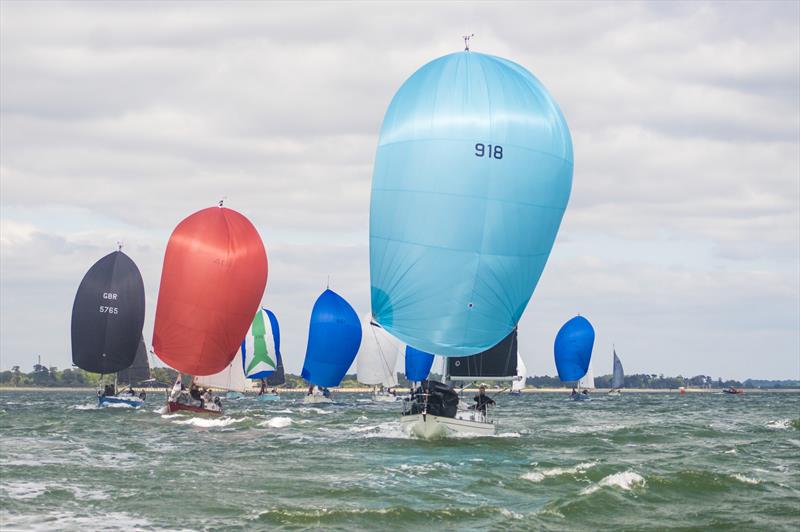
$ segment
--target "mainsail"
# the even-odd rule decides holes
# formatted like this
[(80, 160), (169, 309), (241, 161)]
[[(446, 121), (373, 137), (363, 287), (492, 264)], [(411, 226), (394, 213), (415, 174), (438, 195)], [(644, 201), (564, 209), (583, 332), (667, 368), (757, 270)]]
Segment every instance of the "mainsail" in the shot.
[(318, 386), (325, 387), (338, 386), (357, 354), (362, 338), (361, 326), (357, 314), (346, 300), (331, 290), (327, 288), (318, 298), (312, 310), (306, 355), (301, 375), (307, 381)]
[(587, 319), (581, 316), (576, 316), (564, 324), (558, 332), (555, 340), (554, 349), (555, 362), (559, 377), (562, 382), (575, 382), (580, 380), (587, 372), (589, 368), (595, 335), (593, 327)]
[(199, 386), (204, 387), (208, 387), (243, 393), (253, 390), (255, 385), (253, 380), (248, 379), (245, 375), (244, 370), (244, 360), (242, 355), (233, 358), (228, 365), (221, 371), (212, 375), (194, 377), (194, 382)]
[(419, 69), (397, 91), (384, 118), (374, 165), (370, 210), (370, 251), (371, 303), (374, 319), (393, 336), (418, 349), (444, 356), (466, 356), (494, 347), (514, 329), (535, 289), (553, 245), (571, 191), (574, 155), (569, 130), (559, 107), (541, 83), (524, 67), (500, 57), (465, 51), (438, 58)]
[(138, 346), (134, 360), (130, 367), (122, 370), (117, 373), (117, 385), (135, 385), (150, 378), (150, 368), (146, 346), (142, 337)]
[(507, 380), (516, 376), (518, 355), (517, 342), (517, 331), (515, 327), (510, 334), (495, 346), (478, 354), (464, 357), (450, 357), (446, 358), (448, 378), (454, 380)]
[(613, 372), (611, 388), (615, 389), (621, 389), (624, 385), (624, 374), (623, 367), (619, 358), (614, 349), (613, 352)]
[(592, 365), (590, 360), (590, 362), (588, 369), (585, 375), (579, 380), (578, 386), (583, 389), (595, 389), (595, 383)]
[(512, 390), (519, 391), (525, 388), (527, 376), (527, 370), (522, 358), (518, 353), (517, 358), (517, 377), (512, 383)]
[(398, 357), (402, 348), (402, 344), (371, 319), (371, 315), (367, 314), (361, 320), (362, 332), (362, 341), (356, 358), (357, 370), (357, 380), (363, 384), (372, 385), (382, 385), (387, 388), (397, 386), (397, 376), (395, 370)]
[(180, 372), (195, 375), (212, 375), (226, 368), (239, 350), (261, 300), (267, 280), (267, 258), (263, 243), (256, 229), (249, 220), (238, 212), (220, 206), (201, 210), (184, 219), (175, 229), (169, 239), (164, 260), (154, 326), (153, 349), (160, 359)]
[(262, 308), (255, 313), (249, 333), (242, 342), (241, 349), (244, 360), (244, 371), (247, 378), (252, 379), (265, 379), (278, 373), (269, 384), (274, 386), (286, 382), (280, 357), (280, 330), (276, 316), (269, 310)]
[(123, 251), (115, 251), (98, 260), (86, 273), (79, 286), (73, 305), (71, 323), (72, 361), (75, 365), (86, 371), (103, 374), (110, 374), (129, 367), (134, 361), (141, 338), (145, 311), (145, 295), (142, 277), (135, 263)]
[(405, 353), (405, 375), (408, 380), (414, 382), (420, 382), (426, 380), (429, 374), (434, 361), (434, 355), (416, 349), (410, 346), (406, 346)]

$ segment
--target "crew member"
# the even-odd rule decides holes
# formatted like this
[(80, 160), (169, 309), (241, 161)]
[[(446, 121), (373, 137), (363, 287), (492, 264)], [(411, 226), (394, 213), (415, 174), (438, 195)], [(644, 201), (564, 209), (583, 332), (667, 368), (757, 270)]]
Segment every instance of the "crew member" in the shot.
[(474, 401), (476, 402), (475, 409), (481, 412), (485, 415), (486, 411), (487, 405), (495, 405), (495, 401), (491, 398), (485, 394), (485, 386), (481, 385), (479, 388), (479, 394), (474, 397)]

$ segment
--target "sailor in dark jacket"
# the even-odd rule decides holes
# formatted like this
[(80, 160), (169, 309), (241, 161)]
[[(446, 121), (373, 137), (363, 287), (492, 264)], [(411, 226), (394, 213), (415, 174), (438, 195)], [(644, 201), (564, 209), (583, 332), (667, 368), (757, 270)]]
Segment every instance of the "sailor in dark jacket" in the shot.
[(479, 394), (474, 397), (474, 401), (476, 402), (475, 409), (482, 412), (484, 414), (486, 414), (487, 405), (495, 405), (495, 401), (491, 398), (485, 394), (485, 386), (481, 385), (479, 388)]

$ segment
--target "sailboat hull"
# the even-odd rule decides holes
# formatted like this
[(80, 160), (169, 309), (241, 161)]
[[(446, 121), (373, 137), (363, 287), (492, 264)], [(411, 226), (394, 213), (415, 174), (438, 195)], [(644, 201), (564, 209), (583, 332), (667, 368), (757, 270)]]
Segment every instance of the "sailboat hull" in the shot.
[(133, 408), (137, 408), (144, 405), (144, 400), (138, 397), (134, 397), (130, 396), (126, 397), (116, 396), (102, 396), (98, 398), (99, 406), (103, 407), (116, 406), (127, 406)]
[(217, 410), (213, 410), (196, 406), (171, 401), (167, 403), (168, 413), (190, 413), (207, 415), (212, 416), (218, 416), (223, 414), (222, 409)]
[(455, 418), (450, 418), (425, 414), (417, 414), (413, 415), (406, 415), (401, 417), (401, 425), (405, 431), (419, 438), (428, 440), (444, 438), (455, 434), (467, 434), (477, 436), (491, 436), (496, 434), (496, 427), (494, 423)]
[(373, 401), (378, 402), (396, 402), (400, 397), (390, 394), (386, 393), (377, 393), (372, 395)]

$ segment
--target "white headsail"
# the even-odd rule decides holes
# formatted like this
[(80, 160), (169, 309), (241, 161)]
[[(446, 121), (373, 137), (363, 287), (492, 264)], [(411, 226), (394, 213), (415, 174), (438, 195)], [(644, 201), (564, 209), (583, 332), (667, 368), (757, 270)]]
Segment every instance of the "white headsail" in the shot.
[(242, 393), (253, 390), (255, 382), (245, 377), (241, 352), (239, 352), (225, 369), (215, 374), (207, 376), (198, 376), (194, 378), (194, 382), (199, 386), (234, 391)]
[(525, 388), (525, 384), (527, 376), (527, 369), (525, 365), (524, 361), (518, 353), (517, 358), (517, 376), (512, 383), (512, 390), (519, 391)]
[(357, 370), (357, 378), (359, 382), (369, 385), (382, 385), (386, 387), (398, 386), (397, 377), (395, 370), (398, 357), (403, 346), (401, 342), (389, 334), (379, 325), (372, 321), (371, 317), (368, 313), (362, 317), (362, 341), (356, 358)]

